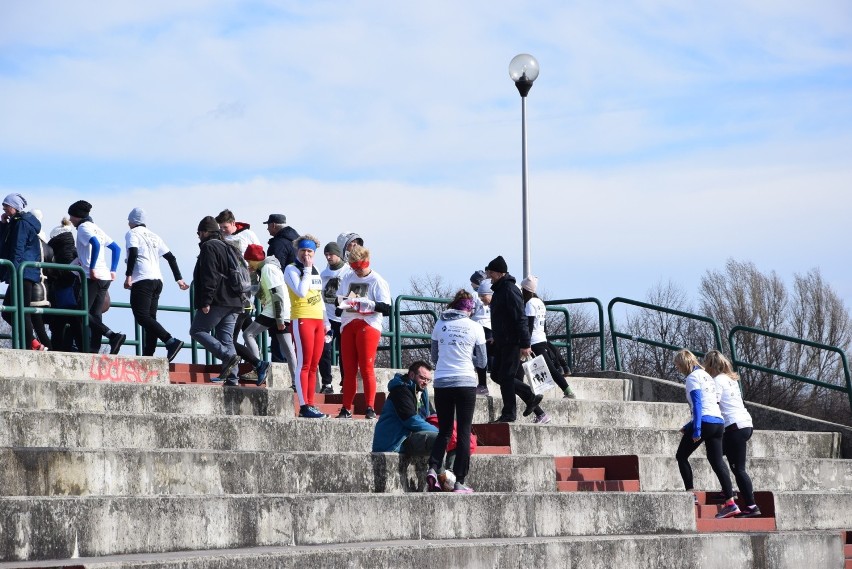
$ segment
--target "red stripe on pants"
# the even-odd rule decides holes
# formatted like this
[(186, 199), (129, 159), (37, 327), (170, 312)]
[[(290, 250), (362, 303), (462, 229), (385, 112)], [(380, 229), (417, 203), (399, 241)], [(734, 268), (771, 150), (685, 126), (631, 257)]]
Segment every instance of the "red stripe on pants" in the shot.
[(376, 392), (375, 359), (381, 335), (379, 330), (371, 326), (365, 320), (357, 319), (346, 324), (343, 328), (341, 334), (341, 361), (343, 368), (344, 383), (343, 388), (343, 407), (351, 411), (357, 388), (357, 371), (361, 374), (367, 406), (374, 407), (375, 396)]

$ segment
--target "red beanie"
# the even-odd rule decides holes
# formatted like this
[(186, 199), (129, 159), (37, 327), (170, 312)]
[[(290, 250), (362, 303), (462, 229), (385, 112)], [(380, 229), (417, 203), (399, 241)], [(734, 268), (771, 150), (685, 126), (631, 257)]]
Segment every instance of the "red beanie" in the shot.
[(244, 259), (248, 261), (263, 261), (265, 258), (265, 253), (262, 246), (258, 244), (249, 244), (244, 254)]

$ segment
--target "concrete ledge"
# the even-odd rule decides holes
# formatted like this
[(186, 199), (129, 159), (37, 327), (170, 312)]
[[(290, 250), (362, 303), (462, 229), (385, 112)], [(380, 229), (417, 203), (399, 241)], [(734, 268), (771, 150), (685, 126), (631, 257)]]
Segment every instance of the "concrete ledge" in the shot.
[[(0, 496), (118, 496), (337, 493), (401, 493), (423, 491), (427, 467), (427, 457), (408, 458), (395, 453), (285, 453), (222, 451), (142, 451), (131, 449), (86, 450), (82, 449), (4, 448), (0, 450)], [(555, 492), (556, 484), (553, 458), (547, 456), (473, 455), (467, 483), (479, 492)]]
[[(486, 569), (527, 566), (572, 569), (611, 569), (617, 567), (640, 567), (644, 569), (671, 569), (675, 567), (697, 569), (800, 569), (804, 567), (843, 567), (843, 559), (839, 533), (784, 532), (775, 534), (744, 535), (722, 534), (596, 537), (535, 538), (493, 540), (385, 541), (321, 548), (300, 546), (284, 547), (262, 547), (213, 551), (183, 552), (148, 555), (129, 555), (49, 561), (52, 567), (71, 565), (91, 569), (135, 568), (156, 569), (288, 569), (354, 567), (429, 569)], [(14, 567), (45, 566), (41, 561), (32, 565), (16, 563)], [(13, 565), (0, 562), (0, 569)]]
[[(552, 419), (551, 425), (616, 426), (624, 428), (641, 428), (680, 429), (688, 419), (689, 410), (686, 404), (637, 402), (556, 399), (543, 401), (542, 406)], [(498, 415), (502, 404), (498, 398), (493, 405)]]
[[(549, 454), (561, 456), (584, 455), (656, 454), (674, 456), (681, 437), (677, 430), (645, 428), (612, 428), (548, 425), (540, 426), (515, 423), (510, 425), (511, 446), (514, 454)], [(839, 434), (772, 431), (755, 431), (749, 443), (749, 454), (754, 457), (781, 456), (796, 458), (836, 458), (839, 453)]]
[[(852, 459), (852, 427), (821, 420), (751, 402), (745, 401), (746, 406), (753, 419), (756, 429), (771, 430), (825, 432), (838, 432), (841, 436), (839, 443), (839, 457)], [(681, 402), (685, 401), (684, 387), (683, 383), (621, 372), (609, 371), (590, 374), (596, 377), (613, 378), (620, 378), (632, 380), (633, 390), (633, 399), (639, 401), (658, 401)]]
[(778, 530), (808, 530), (827, 529), (846, 530), (852, 527), (852, 493), (848, 492), (779, 492), (774, 494), (776, 513), (776, 526)]
[(695, 532), (695, 522), (691, 499), (684, 494), (626, 493), (497, 494), (483, 493), (468, 495), (422, 493), (397, 495), (353, 494), (294, 496), (290, 495), (123, 498), (0, 498), (0, 558), (8, 560), (65, 558), (130, 553), (282, 545), (314, 545), (389, 540), (506, 538), (568, 535), (676, 533)]
[(0, 349), (0, 356), (3, 362), (3, 377), (8, 377), (35, 380), (91, 380), (112, 383), (153, 384), (169, 384), (168, 362), (165, 358), (151, 357), (131, 357), (118, 355), (81, 353), (71, 353), (55, 351), (39, 351)]
[[(837, 491), (852, 492), (852, 462), (842, 459), (797, 458), (750, 457), (746, 466), (756, 491), (820, 491), (826, 493)], [(672, 491), (683, 490), (683, 484), (678, 469), (676, 460), (671, 456), (639, 456), (639, 466), (642, 491)], [(695, 489), (719, 492), (719, 484), (701, 449), (690, 458), (694, 473)], [(735, 490), (737, 486), (735, 479), (731, 476)]]

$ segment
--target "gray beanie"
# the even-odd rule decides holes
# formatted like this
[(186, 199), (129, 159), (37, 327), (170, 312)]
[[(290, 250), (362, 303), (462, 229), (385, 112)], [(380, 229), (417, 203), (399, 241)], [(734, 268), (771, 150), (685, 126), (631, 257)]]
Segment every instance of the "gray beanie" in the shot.
[(3, 200), (2, 204), (7, 205), (13, 208), (18, 211), (22, 211), (26, 208), (27, 204), (26, 200), (21, 194), (17, 193), (13, 193), (6, 196)]
[(133, 225), (137, 226), (146, 224), (146, 215), (144, 210), (140, 207), (136, 207), (128, 214), (128, 222)]
[(493, 291), (491, 287), (492, 282), (491, 279), (485, 279), (481, 281), (481, 282), (477, 290), (478, 295), (484, 295), (493, 294)]

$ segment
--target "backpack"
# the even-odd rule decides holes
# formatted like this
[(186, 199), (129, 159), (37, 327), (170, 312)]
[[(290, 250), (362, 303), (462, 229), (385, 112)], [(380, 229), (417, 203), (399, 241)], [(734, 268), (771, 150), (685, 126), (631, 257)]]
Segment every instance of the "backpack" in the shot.
[(237, 249), (229, 244), (225, 243), (228, 253), (228, 257), (229, 263), (227, 272), (225, 276), (226, 286), (231, 293), (239, 297), (244, 306), (251, 304), (252, 290), (252, 284), (248, 268), (246, 264), (238, 254)]

